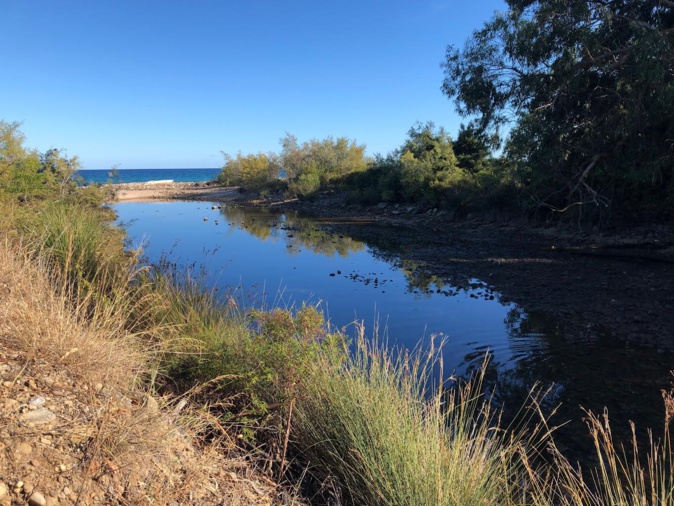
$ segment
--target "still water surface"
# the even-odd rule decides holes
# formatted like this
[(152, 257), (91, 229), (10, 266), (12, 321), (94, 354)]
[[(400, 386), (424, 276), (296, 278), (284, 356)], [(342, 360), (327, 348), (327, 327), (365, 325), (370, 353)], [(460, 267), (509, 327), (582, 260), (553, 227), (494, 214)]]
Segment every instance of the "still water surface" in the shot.
[(567, 322), (543, 313), (531, 313), (513, 303), (501, 301), (499, 293), (481, 279), (472, 279), (470, 285), (459, 288), (437, 280), (420, 282), (410, 266), (403, 268), (369, 244), (323, 230), (313, 220), (259, 210), (224, 206), (214, 210), (215, 204), (202, 202), (126, 203), (114, 206), (120, 221), (126, 227), (133, 246), (142, 245), (150, 263), (164, 259), (202, 271), (209, 286), (236, 299), (241, 306), (299, 306), (303, 303), (320, 304), (332, 326), (354, 332), (353, 321), (364, 322), (370, 336), (376, 332), (390, 343), (412, 348), (429, 341), (431, 336), (439, 336), (447, 340), (443, 352), (445, 372), (461, 374), (478, 366), (488, 351), (491, 355), (488, 377), (501, 401), (520, 406), (530, 385), (538, 381), (553, 388), (547, 405), (563, 403), (559, 421), (574, 419), (573, 427), (562, 429), (562, 438), (570, 446), (577, 442), (575, 434), (581, 431), (579, 405), (598, 411), (608, 405), (616, 424), (627, 429), (627, 419), (633, 419), (645, 428), (661, 426), (660, 388), (665, 388), (673, 357), (647, 349), (634, 349), (593, 327), (592, 323)]
[(223, 206), (221, 210), (211, 210), (211, 203), (171, 202), (167, 203), (122, 203), (115, 206), (120, 221), (125, 224), (133, 245), (142, 244), (150, 262), (156, 262), (164, 255), (174, 262), (205, 269), (209, 283), (223, 291), (231, 291), (247, 305), (300, 306), (302, 302), (321, 305), (332, 326), (349, 330), (353, 322), (363, 322), (371, 333), (377, 326), (379, 335), (391, 343), (413, 348), (421, 341), (437, 336), (446, 338), (446, 364), (461, 372), (474, 360), (480, 361), (489, 348), (495, 360), (504, 365), (512, 362), (519, 351), (512, 346), (506, 321), (516, 308), (513, 304), (500, 302), (499, 296), (478, 279), (473, 280), (472, 288), (459, 289), (437, 283), (423, 288), (411, 286), (404, 271), (384, 260), (365, 244), (342, 235), (323, 232), (311, 220), (250, 209)]

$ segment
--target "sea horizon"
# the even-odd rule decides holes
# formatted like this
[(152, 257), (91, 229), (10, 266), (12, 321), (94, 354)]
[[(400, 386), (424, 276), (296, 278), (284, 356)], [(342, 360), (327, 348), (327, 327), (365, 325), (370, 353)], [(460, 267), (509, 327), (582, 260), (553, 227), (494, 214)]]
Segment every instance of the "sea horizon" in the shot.
[(103, 169), (92, 169), (80, 170), (76, 173), (83, 178), (86, 184), (105, 184), (109, 182), (116, 183), (139, 183), (157, 180), (171, 180), (175, 182), (203, 182), (215, 180), (220, 172), (220, 168), (146, 168), (142, 169), (118, 169), (115, 177), (110, 177), (112, 171)]

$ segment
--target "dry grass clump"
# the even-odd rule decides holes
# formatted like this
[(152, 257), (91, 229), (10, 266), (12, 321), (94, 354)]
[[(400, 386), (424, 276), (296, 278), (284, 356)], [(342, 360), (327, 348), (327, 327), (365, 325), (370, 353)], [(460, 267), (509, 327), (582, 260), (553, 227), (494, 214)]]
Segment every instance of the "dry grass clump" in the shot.
[[(70, 289), (55, 289), (51, 268), (43, 257), (28, 253), (2, 237), (0, 244), (0, 361), (0, 445), (9, 451), (0, 453), (0, 484), (9, 491), (0, 500), (27, 500), (34, 489), (44, 495), (50, 504), (171, 504), (272, 504), (276, 489), (239, 462), (225, 457), (233, 448), (224, 440), (205, 443), (195, 435), (210, 423), (200, 410), (167, 398), (156, 399), (147, 389), (155, 372), (155, 351), (142, 337), (125, 331), (127, 310), (115, 310), (110, 298), (105, 304), (95, 304), (96, 291), (87, 292), (82, 299), (73, 298)], [(31, 401), (40, 397), (51, 417), (48, 422), (27, 422)]]
[(87, 299), (74, 303), (63, 290), (55, 290), (47, 275), (48, 267), (41, 262), (31, 261), (25, 252), (18, 253), (5, 241), (0, 246), (0, 278), (10, 285), (11, 292), (2, 300), (1, 313), (7, 335), (19, 349), (34, 356), (40, 356), (55, 363), (61, 363), (77, 370), (82, 377), (93, 383), (102, 382), (114, 384), (122, 389), (130, 387), (136, 374), (144, 374), (150, 357), (145, 355), (135, 336), (122, 332), (123, 325), (110, 314), (91, 319), (91, 314), (83, 309), (89, 305)]

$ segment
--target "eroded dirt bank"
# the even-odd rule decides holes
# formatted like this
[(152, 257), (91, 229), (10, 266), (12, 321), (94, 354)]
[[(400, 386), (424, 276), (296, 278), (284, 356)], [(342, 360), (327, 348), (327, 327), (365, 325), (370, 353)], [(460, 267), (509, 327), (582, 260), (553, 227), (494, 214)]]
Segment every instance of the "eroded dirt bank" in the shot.
[(343, 195), (327, 193), (312, 202), (278, 199), (260, 199), (256, 195), (204, 183), (175, 183), (162, 185), (132, 184), (118, 185), (118, 200), (203, 200), (245, 206), (265, 206), (285, 212), (292, 211), (311, 216), (331, 230), (365, 242), (376, 248), (381, 255), (403, 264), (420, 285), (434, 276), (460, 286), (468, 284), (475, 278), (486, 282), (502, 295), (502, 300), (515, 302), (529, 312), (542, 312), (555, 316), (573, 332), (592, 326), (595, 331), (605, 331), (628, 346), (654, 346), (658, 349), (674, 351), (674, 227), (661, 225), (624, 231), (619, 234), (591, 234), (572, 228), (534, 226), (521, 220), (496, 216), (487, 221), (476, 219), (456, 219), (444, 213), (405, 205), (388, 205), (364, 206), (348, 204)]

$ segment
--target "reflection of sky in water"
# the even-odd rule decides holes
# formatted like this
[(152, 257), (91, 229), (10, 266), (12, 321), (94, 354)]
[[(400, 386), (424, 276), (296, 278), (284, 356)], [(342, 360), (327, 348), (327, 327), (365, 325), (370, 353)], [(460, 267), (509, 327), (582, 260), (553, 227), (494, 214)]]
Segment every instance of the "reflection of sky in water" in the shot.
[(662, 417), (660, 389), (669, 387), (673, 357), (647, 349), (633, 349), (574, 315), (556, 319), (540, 312), (528, 313), (515, 304), (502, 304), (497, 293), (477, 287), (478, 280), (466, 280), (472, 288), (461, 290), (414, 271), (414, 264), (403, 262), (404, 270), (383, 261), (362, 243), (343, 236), (325, 234), (308, 222), (266, 213), (257, 209), (247, 210), (232, 208), (213, 210), (208, 202), (172, 202), (168, 203), (121, 203), (114, 206), (122, 222), (126, 223), (133, 246), (146, 241), (145, 253), (152, 262), (168, 252), (170, 262), (204, 268), (212, 284), (223, 291), (229, 287), (239, 287), (234, 294), (239, 305), (286, 306), (320, 302), (334, 327), (342, 327), (356, 320), (364, 322), (370, 336), (377, 321), (387, 342), (413, 348), (422, 340), (441, 333), (447, 343), (443, 351), (445, 373), (463, 373), (480, 365), (487, 350), (492, 353), (485, 381), (495, 387), (495, 399), (516, 410), (526, 401), (529, 388), (536, 383), (553, 387), (547, 403), (551, 408), (562, 402), (556, 422), (575, 421), (557, 432), (566, 445), (585, 451), (589, 441), (582, 439), (586, 434), (579, 405), (599, 412), (607, 405), (614, 423), (614, 434), (627, 427), (628, 418), (641, 427), (661, 427)]
[[(432, 284), (427, 291), (412, 288), (401, 270), (376, 257), (363, 244), (342, 236), (326, 234), (316, 229), (299, 227), (297, 220), (266, 214), (256, 210), (227, 209), (213, 210), (208, 202), (173, 202), (169, 203), (122, 203), (115, 206), (121, 222), (126, 224), (133, 246), (145, 241), (145, 254), (154, 262), (163, 254), (170, 252), (170, 260), (179, 264), (204, 266), (219, 288), (238, 287), (237, 297), (245, 304), (299, 305), (304, 301), (313, 304), (320, 302), (332, 325), (341, 328), (355, 321), (363, 321), (370, 333), (378, 321), (379, 331), (391, 343), (414, 347), (422, 339), (441, 334), (447, 339), (444, 355), (446, 370), (463, 369), (464, 359), (480, 362), (485, 352), (490, 349), (499, 363), (508, 363), (511, 358), (505, 322), (512, 305), (502, 305), (495, 293), (493, 300), (487, 300), (485, 289), (463, 291), (451, 296), (436, 292), (438, 287)], [(441, 289), (452, 295), (456, 290), (446, 286)]]

